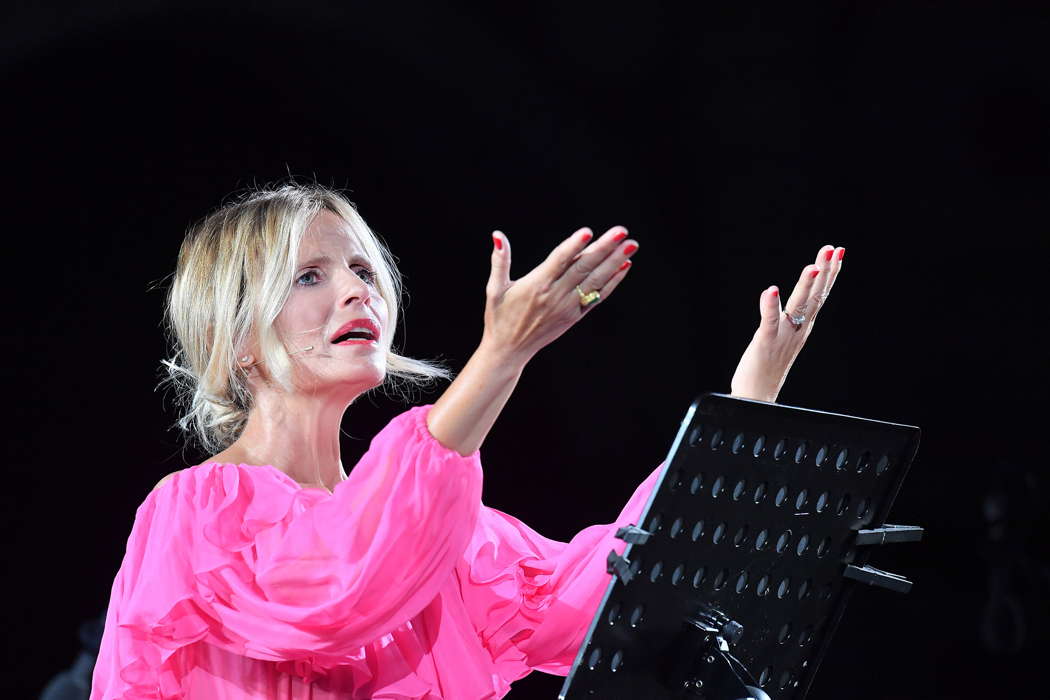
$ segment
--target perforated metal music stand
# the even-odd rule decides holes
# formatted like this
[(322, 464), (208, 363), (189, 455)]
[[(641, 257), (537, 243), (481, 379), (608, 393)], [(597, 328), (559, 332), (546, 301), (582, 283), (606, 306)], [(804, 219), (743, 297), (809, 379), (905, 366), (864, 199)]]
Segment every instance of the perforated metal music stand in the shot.
[(660, 480), (649, 499), (639, 527), (623, 528), (618, 535), (629, 542), (621, 558), (611, 551), (608, 562), (612, 580), (559, 695), (559, 700), (695, 698), (734, 700), (747, 697), (801, 700), (807, 693), (853, 588), (860, 582), (908, 592), (910, 581), (866, 565), (870, 545), (919, 540), (922, 528), (886, 525), (885, 519), (917, 450), (921, 431), (915, 427), (707, 393), (692, 403), (675, 439)]

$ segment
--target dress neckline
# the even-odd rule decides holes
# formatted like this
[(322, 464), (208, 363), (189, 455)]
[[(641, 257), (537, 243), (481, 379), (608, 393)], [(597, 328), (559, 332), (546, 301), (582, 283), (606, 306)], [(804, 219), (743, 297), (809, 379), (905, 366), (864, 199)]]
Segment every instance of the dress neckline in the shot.
[(269, 469), (291, 484), (297, 489), (301, 491), (319, 491), (327, 495), (334, 495), (334, 492), (323, 487), (311, 486), (305, 486), (296, 481), (288, 474), (274, 466), (269, 464), (263, 465), (256, 465), (245, 463), (240, 463), (213, 461), (208, 461), (200, 464), (199, 466), (204, 466), (209, 464), (222, 465), (230, 465), (248, 467)]

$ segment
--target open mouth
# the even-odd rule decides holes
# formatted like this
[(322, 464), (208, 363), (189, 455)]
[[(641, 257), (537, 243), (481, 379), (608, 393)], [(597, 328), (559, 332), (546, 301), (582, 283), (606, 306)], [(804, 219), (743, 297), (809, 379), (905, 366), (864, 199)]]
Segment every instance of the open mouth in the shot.
[(379, 336), (378, 329), (374, 323), (367, 319), (356, 320), (344, 325), (330, 341), (334, 344), (341, 344), (351, 342), (374, 342), (378, 340)]

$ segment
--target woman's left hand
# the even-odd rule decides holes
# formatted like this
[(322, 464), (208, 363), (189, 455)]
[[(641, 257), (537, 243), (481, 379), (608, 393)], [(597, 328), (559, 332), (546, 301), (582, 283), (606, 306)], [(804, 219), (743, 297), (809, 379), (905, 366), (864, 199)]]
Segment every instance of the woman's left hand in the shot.
[[(760, 297), (760, 324), (738, 365), (731, 382), (731, 395), (774, 403), (796, 357), (810, 335), (817, 316), (829, 295), (841, 268), (845, 249), (823, 246), (818, 253), (815, 264), (806, 266), (786, 305), (782, 308), (778, 290), (775, 286), (767, 288)], [(795, 324), (790, 317), (805, 319)]]

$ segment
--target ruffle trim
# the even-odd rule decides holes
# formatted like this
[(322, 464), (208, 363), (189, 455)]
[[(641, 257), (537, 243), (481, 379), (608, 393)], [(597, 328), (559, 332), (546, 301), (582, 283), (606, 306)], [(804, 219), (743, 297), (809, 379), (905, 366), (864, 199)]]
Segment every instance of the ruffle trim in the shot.
[[(270, 465), (253, 465), (211, 462), (178, 471), (168, 483), (148, 495), (135, 516), (144, 517), (166, 490), (176, 489), (177, 498), (192, 498), (202, 536), (216, 550), (196, 552), (192, 566), (195, 577), (215, 576), (232, 565), (227, 552), (242, 552), (249, 556), (256, 537), (318, 501), (333, 497), (320, 489), (301, 488), (290, 476)], [(182, 679), (194, 666), (183, 650), (194, 644), (212, 639), (227, 648), (251, 649), (250, 640), (218, 636), (225, 633), (219, 621), (210, 619), (192, 595), (177, 599), (157, 621), (117, 621), (114, 645), (118, 658), (133, 658), (119, 669), (119, 678), (127, 685), (120, 697), (132, 700), (173, 700), (183, 697)], [(408, 622), (349, 656), (327, 656), (315, 653), (282, 652), (283, 658), (264, 659), (265, 652), (251, 655), (254, 661), (273, 664), (273, 670), (313, 684), (339, 677), (349, 683), (347, 691), (366, 688), (379, 679), (372, 671), (368, 656), (380, 670), (385, 664), (408, 668), (408, 660), (425, 655)], [(408, 672), (367, 696), (376, 699), (442, 700), (428, 683)], [(430, 432), (425, 420), (430, 406), (412, 408), (400, 416), (421, 441), (430, 443), (431, 456), (442, 462), (453, 460), (478, 460), (478, 453), (465, 457), (441, 444)], [(200, 586), (195, 595), (207, 601), (215, 594)], [(260, 468), (277, 478), (259, 478)], [(243, 580), (246, 573), (235, 568), (235, 575)]]
[[(532, 670), (527, 655), (521, 648), (533, 635), (544, 619), (544, 613), (554, 601), (554, 590), (552, 580), (557, 564), (553, 557), (545, 558), (530, 552), (524, 552), (520, 543), (502, 542), (499, 533), (490, 534), (497, 539), (484, 542), (466, 563), (466, 578), (472, 586), (486, 589), (493, 595), (484, 595), (486, 611), (478, 632), (481, 643), (487, 650), (500, 677), (508, 684), (525, 676)], [(489, 509), (498, 518), (504, 517), (501, 512)], [(470, 592), (465, 592), (465, 598), (470, 600)], [(564, 547), (564, 543), (550, 543)], [(507, 525), (499, 523), (500, 528)]]
[(581, 531), (568, 543), (546, 539), (511, 516), (487, 507), (476, 534), (475, 548), (466, 559), (464, 599), (474, 611), (479, 637), (502, 677), (510, 682), (523, 677), (533, 670), (562, 675), (567, 674), (610, 579), (603, 561), (610, 548), (622, 554), (627, 543), (614, 537), (620, 522), (591, 526)]

